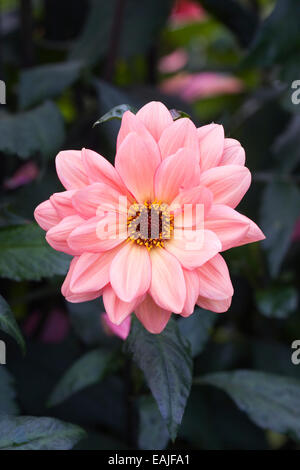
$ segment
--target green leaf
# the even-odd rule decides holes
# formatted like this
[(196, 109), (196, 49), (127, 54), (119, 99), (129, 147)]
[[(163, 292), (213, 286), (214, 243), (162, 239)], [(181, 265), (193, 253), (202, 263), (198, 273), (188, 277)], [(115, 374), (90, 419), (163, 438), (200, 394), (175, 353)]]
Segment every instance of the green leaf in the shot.
[(264, 191), (261, 208), (260, 221), (261, 227), (266, 236), (266, 240), (261, 243), (265, 250), (266, 250), (270, 273), (274, 277), (278, 274), (281, 264), (290, 244), (295, 223), (299, 216), (300, 198), (300, 193), (296, 185), (292, 183), (275, 181), (267, 185)]
[(122, 104), (114, 107), (94, 123), (93, 127), (94, 127), (105, 122), (106, 122), (110, 121), (114, 119), (118, 119), (121, 120), (123, 116), (124, 113), (129, 110), (133, 113), (137, 113), (137, 110), (131, 106), (127, 104)]
[[(14, 338), (19, 345), (24, 355), (26, 347), (24, 339), (20, 330), (13, 314), (9, 306), (5, 300), (1, 295), (0, 298), (0, 329), (6, 333)], [(1, 260), (0, 263), (1, 265)]]
[(190, 344), (192, 357), (195, 357), (200, 354), (203, 350), (209, 338), (211, 330), (214, 324), (217, 319), (217, 315), (214, 313), (200, 308), (196, 308), (193, 314), (186, 318), (180, 317), (177, 323), (181, 334)]
[(22, 417), (5, 417), (0, 420), (0, 450), (69, 450), (80, 440), (85, 437), (85, 432), (79, 426), (67, 423), (54, 418), (42, 417), (20, 416)]
[(16, 394), (14, 386), (15, 381), (11, 375), (6, 369), (3, 365), (0, 368), (0, 421), (1, 419), (1, 415), (14, 415), (18, 414), (19, 410), (16, 401)]
[(126, 342), (128, 350), (132, 352), (135, 361), (143, 372), (148, 385), (156, 401), (161, 414), (167, 425), (171, 438), (175, 439), (184, 411), (191, 387), (192, 379), (192, 368), (193, 364), (189, 349), (184, 341), (181, 337), (177, 326), (174, 320), (170, 321), (162, 333), (158, 334), (152, 334), (147, 331), (138, 320), (133, 320), (130, 334)]
[(58, 63), (39, 66), (27, 69), (21, 72), (20, 78), (19, 95), (19, 104), (22, 109), (35, 105), (47, 99), (57, 97), (68, 87), (78, 79), (82, 64), (79, 62), (67, 62), (63, 63)]
[(156, 404), (151, 395), (139, 397), (139, 411), (140, 421), (139, 425), (138, 446), (140, 449), (147, 450), (162, 450), (166, 448), (169, 440), (169, 434), (165, 424), (159, 412)]
[(237, 371), (215, 373), (198, 378), (195, 382), (199, 384), (207, 384), (215, 386), (227, 392), (239, 408), (247, 414), (259, 427), (280, 433), (293, 435), (300, 440), (300, 380), (294, 379), (287, 377), (255, 371), (245, 370), (235, 370)]
[[(93, 83), (97, 94), (99, 106), (99, 113), (101, 114), (114, 107), (118, 107), (120, 103), (126, 103), (134, 109), (137, 103), (121, 89), (110, 84), (102, 80), (94, 80)], [(101, 127), (101, 132), (105, 133), (107, 137), (109, 142), (115, 142), (120, 128), (120, 121), (115, 119), (110, 121), (102, 128)]]
[(278, 0), (273, 11), (270, 15), (264, 22), (258, 32), (251, 48), (249, 55), (246, 60), (247, 65), (260, 66), (258, 65), (269, 66), (278, 63), (282, 65), (294, 55), (294, 58), (299, 50), (300, 42), (299, 32), (300, 24), (300, 3), (296, 0)]
[(257, 19), (254, 13), (249, 8), (247, 9), (236, 0), (202, 0), (201, 4), (209, 14), (216, 18), (230, 29), (237, 37), (242, 46), (248, 46), (252, 39), (255, 33), (257, 25)]
[(4, 227), (0, 227), (0, 277), (3, 277), (18, 281), (23, 280), (38, 280), (56, 275), (62, 275), (66, 274), (70, 260), (69, 256), (54, 250), (46, 244), (45, 233), (35, 224), (27, 224), (18, 226)]
[(47, 157), (54, 155), (62, 144), (64, 139), (64, 125), (62, 117), (56, 105), (51, 102), (46, 102), (40, 106), (29, 111), (20, 113), (13, 115), (5, 114), (0, 120), (0, 151), (6, 153), (19, 156), (21, 158), (26, 159), (36, 154), (41, 154)]
[[(160, 0), (127, 0), (125, 4), (121, 28), (119, 44), (119, 55), (124, 58), (128, 58), (137, 55), (141, 55), (147, 52), (150, 47), (167, 20), (172, 6), (173, 0), (166, 0), (163, 2)], [(69, 57), (72, 60), (81, 60), (90, 63), (94, 63), (107, 56), (111, 35), (114, 14), (116, 10), (116, 0), (107, 1), (103, 0), (92, 0), (89, 14), (82, 33), (72, 50)]]
[(182, 111), (175, 109), (171, 109), (170, 111), (173, 121), (175, 121), (181, 118), (191, 118), (188, 114), (183, 111)]
[(48, 404), (50, 406), (54, 406), (62, 402), (75, 393), (89, 386), (99, 382), (106, 376), (109, 371), (114, 371), (120, 364), (115, 352), (99, 349), (98, 349), (87, 353), (74, 363), (71, 367), (63, 376), (56, 386), (49, 399)]
[(256, 299), (259, 311), (267, 317), (278, 318), (286, 318), (292, 313), (296, 310), (298, 302), (298, 295), (297, 291), (294, 287), (290, 286), (275, 286), (269, 289), (261, 289), (256, 292)]

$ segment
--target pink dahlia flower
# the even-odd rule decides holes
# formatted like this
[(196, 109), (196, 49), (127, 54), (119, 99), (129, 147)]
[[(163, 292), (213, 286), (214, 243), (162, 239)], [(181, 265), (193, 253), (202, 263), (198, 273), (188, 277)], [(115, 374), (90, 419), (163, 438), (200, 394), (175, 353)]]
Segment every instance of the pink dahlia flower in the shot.
[(56, 157), (57, 173), (66, 191), (54, 194), (35, 209), (35, 219), (46, 232), (46, 239), (53, 248), (74, 256), (61, 292), (69, 302), (81, 302), (93, 299), (102, 295), (106, 311), (112, 323), (119, 325), (133, 312), (151, 333), (161, 333), (173, 313), (188, 316), (192, 314), (195, 304), (215, 312), (225, 312), (231, 304), (233, 289), (226, 263), (219, 253), (230, 248), (263, 239), (264, 235), (255, 223), (234, 210), (250, 186), (251, 175), (245, 165), (245, 153), (238, 141), (224, 137), (222, 125), (210, 124), (197, 129), (190, 119), (185, 118), (173, 121), (170, 112), (161, 102), (150, 102), (135, 115), (128, 111), (124, 114), (118, 136), (115, 166), (111, 165), (106, 159), (92, 150), (62, 151)]

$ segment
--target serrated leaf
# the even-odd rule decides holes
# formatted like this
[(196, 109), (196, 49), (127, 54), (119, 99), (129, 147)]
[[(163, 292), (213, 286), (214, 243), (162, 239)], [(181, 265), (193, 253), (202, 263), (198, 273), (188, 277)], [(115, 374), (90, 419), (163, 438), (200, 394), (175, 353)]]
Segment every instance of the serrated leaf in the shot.
[(160, 414), (154, 399), (150, 396), (143, 396), (139, 398), (139, 414), (140, 420), (139, 424), (138, 447), (144, 450), (162, 450), (166, 448), (169, 440), (169, 434), (166, 426)]
[(133, 319), (130, 335), (127, 339), (126, 344), (129, 351), (133, 354), (133, 358), (143, 372), (148, 385), (156, 401), (161, 414), (168, 428), (171, 438), (174, 440), (181, 422), (184, 411), (191, 387), (192, 379), (192, 368), (193, 364), (189, 348), (181, 336), (174, 320), (170, 321), (162, 333), (158, 334), (151, 334), (144, 328), (138, 320)]
[(0, 277), (3, 277), (18, 281), (23, 280), (38, 280), (56, 275), (62, 275), (66, 274), (70, 260), (69, 256), (54, 250), (46, 244), (45, 233), (35, 224), (24, 225), (0, 228)]
[(115, 106), (111, 109), (95, 122), (93, 126), (94, 127), (105, 122), (106, 122), (110, 121), (114, 119), (118, 119), (121, 120), (123, 116), (124, 113), (129, 110), (133, 113), (137, 113), (137, 110), (128, 104), (123, 104)]
[(46, 157), (53, 156), (62, 144), (64, 139), (64, 125), (62, 116), (56, 105), (51, 102), (46, 102), (40, 106), (29, 111), (19, 113), (14, 115), (6, 114), (0, 119), (0, 151), (6, 153), (19, 156), (21, 158), (26, 159), (36, 154), (41, 154)]
[(23, 109), (39, 103), (47, 99), (56, 97), (64, 91), (68, 87), (78, 79), (82, 64), (79, 62), (73, 62), (69, 62), (50, 64), (39, 66), (27, 69), (21, 72), (19, 90), (19, 100), (20, 108)]
[(294, 379), (287, 377), (261, 372), (248, 370), (235, 370), (237, 371), (215, 373), (206, 375), (195, 380), (195, 383), (213, 385), (227, 392), (239, 408), (247, 414), (259, 427), (281, 433), (285, 433), (300, 438), (300, 380)]
[(261, 313), (267, 317), (274, 318), (286, 318), (292, 313), (296, 310), (298, 302), (298, 295), (297, 291), (294, 287), (290, 286), (275, 286), (269, 289), (261, 289), (256, 292), (256, 299), (258, 308)]
[(116, 370), (120, 363), (120, 362), (115, 352), (102, 349), (98, 349), (87, 353), (74, 363), (71, 367), (63, 376), (53, 391), (48, 401), (48, 406), (54, 406), (62, 402), (75, 393), (89, 386), (99, 382), (106, 376), (108, 372)]
[[(0, 329), (10, 336), (14, 338), (19, 345), (24, 354), (26, 348), (24, 339), (20, 330), (13, 314), (8, 304), (2, 296), (0, 296)], [(1, 260), (0, 263), (1, 265)]]
[(14, 386), (14, 379), (4, 366), (0, 366), (0, 421), (1, 419), (1, 415), (14, 415), (18, 414), (19, 410), (16, 401), (16, 394)]
[(295, 184), (287, 182), (280, 182), (276, 181), (267, 185), (264, 191), (262, 203), (261, 207), (260, 220), (261, 227), (267, 238), (261, 243), (266, 251), (270, 273), (274, 277), (278, 274), (281, 264), (290, 244), (295, 223), (299, 216), (300, 198), (300, 194), (299, 190)]
[(196, 308), (193, 314), (186, 318), (181, 317), (178, 321), (178, 326), (181, 334), (189, 343), (191, 347), (191, 352), (193, 358), (200, 354), (203, 350), (209, 338), (210, 332), (214, 324), (217, 319), (217, 315), (214, 313), (200, 308)]
[(41, 417), (22, 416), (20, 417), (6, 417), (0, 418), (0, 450), (69, 450), (81, 439), (85, 437), (85, 432), (77, 425), (66, 423), (55, 418)]

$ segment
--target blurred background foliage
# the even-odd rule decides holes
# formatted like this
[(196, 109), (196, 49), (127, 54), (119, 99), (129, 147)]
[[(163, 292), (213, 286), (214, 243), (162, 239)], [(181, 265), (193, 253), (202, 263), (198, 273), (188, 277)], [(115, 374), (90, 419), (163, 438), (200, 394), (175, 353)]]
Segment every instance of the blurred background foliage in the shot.
[[(300, 0), (151, 0), (0, 0), (0, 79), (6, 83), (6, 104), (0, 104), (0, 274), (1, 278), (0, 337), (7, 342), (7, 366), (0, 366), (0, 415), (10, 415), (0, 421), (0, 448), (10, 448), (22, 426), (21, 447), (35, 440), (35, 448), (70, 448), (76, 444), (78, 449), (174, 448), (199, 449), (300, 449), (300, 367), (291, 363), (291, 343), (300, 336), (299, 300), (300, 192), (300, 95), (293, 81), (300, 80)], [(148, 386), (157, 400), (158, 389), (164, 394), (164, 383), (155, 383), (143, 361), (140, 341), (147, 343), (147, 353), (156, 355), (156, 339), (141, 331), (138, 341), (138, 323), (124, 346), (119, 338), (107, 335), (100, 322), (100, 312), (105, 309), (99, 300), (82, 304), (67, 304), (59, 292), (70, 259), (47, 246), (42, 232), (33, 221), (34, 207), (53, 193), (62, 190), (55, 173), (54, 158), (59, 149), (91, 148), (113, 161), (119, 121), (114, 120), (92, 128), (93, 123), (114, 106), (125, 103), (137, 108), (151, 100), (162, 100), (168, 107), (186, 111), (198, 126), (214, 121), (224, 125), (226, 136), (239, 139), (246, 150), (247, 164), (253, 174), (253, 184), (239, 207), (240, 211), (259, 223), (267, 237), (264, 242), (241, 247), (225, 253), (235, 289), (232, 307), (223, 316), (199, 310), (193, 318), (171, 324), (162, 342), (167, 358), (182, 351), (182, 375), (189, 375), (193, 356), (195, 381), (175, 443), (169, 442), (169, 435)], [(165, 407), (169, 397), (163, 397), (159, 407), (172, 436), (176, 434), (183, 405), (175, 403), (178, 390), (175, 383), (173, 392), (175, 415), (171, 416)], [(189, 393), (181, 388), (179, 398), (185, 402)], [(140, 366), (130, 364), (130, 350)], [(147, 387), (140, 369), (145, 373)]]

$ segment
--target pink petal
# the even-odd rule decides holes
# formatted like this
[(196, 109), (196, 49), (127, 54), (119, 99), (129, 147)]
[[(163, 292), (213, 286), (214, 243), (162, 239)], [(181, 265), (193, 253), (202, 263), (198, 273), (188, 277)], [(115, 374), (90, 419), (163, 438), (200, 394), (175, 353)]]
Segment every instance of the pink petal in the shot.
[(29, 183), (37, 178), (39, 173), (39, 169), (34, 162), (27, 162), (17, 169), (15, 173), (9, 178), (4, 180), (3, 185), (5, 189), (15, 189), (19, 187)]
[(101, 317), (101, 320), (110, 333), (119, 337), (123, 340), (126, 340), (129, 334), (131, 325), (131, 318), (132, 317), (128, 316), (118, 325), (114, 324), (110, 319), (107, 313), (103, 313)]
[(156, 304), (153, 300), (150, 295), (147, 295), (144, 301), (135, 309), (135, 313), (138, 318), (144, 326), (150, 333), (157, 334), (161, 333), (165, 327), (168, 322), (171, 315), (171, 312), (163, 309)]
[(119, 191), (104, 183), (94, 183), (84, 189), (76, 191), (72, 199), (73, 205), (79, 213), (81, 215), (86, 218), (90, 218), (100, 214), (100, 216), (106, 211), (127, 212), (127, 200), (126, 196), (122, 196)]
[(229, 299), (219, 300), (214, 300), (199, 296), (197, 302), (197, 306), (198, 304), (201, 308), (209, 310), (218, 313), (223, 313), (227, 311), (230, 307), (231, 305), (232, 297), (227, 298)]
[[(204, 186), (199, 185), (189, 189), (181, 190), (172, 202), (170, 207), (171, 211), (174, 207), (174, 223), (175, 227), (192, 227), (203, 222), (203, 217), (209, 213), (212, 204), (213, 196), (210, 190)], [(178, 205), (181, 207), (177, 209)]]
[(126, 240), (127, 236), (127, 231), (126, 220), (122, 221), (121, 222), (119, 214), (113, 213), (108, 213), (103, 216), (97, 216), (85, 221), (70, 234), (68, 241), (70, 247), (78, 253), (89, 252), (100, 252), (109, 250), (117, 246)]
[[(173, 254), (179, 261), (183, 267), (189, 270), (192, 270), (202, 265), (217, 254), (222, 249), (221, 243), (216, 235), (211, 230), (194, 230), (192, 231), (187, 229), (183, 231), (182, 239), (176, 239), (175, 237), (167, 243), (165, 247), (167, 251)], [(190, 237), (188, 236), (190, 231)]]
[(152, 200), (154, 196), (153, 181), (155, 172), (160, 162), (160, 157), (156, 150), (157, 150), (155, 142), (152, 147), (146, 145), (144, 140), (136, 133), (129, 133), (118, 149), (115, 162), (116, 168), (129, 191), (133, 194), (138, 202), (142, 203), (147, 200)]
[(218, 165), (221, 159), (224, 147), (224, 129), (222, 125), (214, 124), (208, 124), (210, 125), (203, 126), (197, 129), (198, 136), (199, 140), (200, 156), (200, 166), (202, 172), (210, 168), (214, 167)]
[(52, 204), (55, 208), (60, 217), (62, 218), (73, 215), (76, 215), (76, 211), (73, 206), (72, 202), (72, 198), (73, 196), (76, 192), (76, 190), (70, 190), (68, 191), (61, 192), (57, 193), (54, 193), (50, 198), (50, 200)]
[(241, 240), (244, 239), (249, 230), (251, 221), (230, 207), (222, 204), (214, 204), (211, 209), (205, 220), (205, 228), (214, 232), (218, 237), (222, 244), (222, 251), (226, 250), (235, 246), (239, 246), (241, 244)]
[(83, 165), (81, 154), (81, 151), (69, 150), (67, 151), (60, 151), (56, 157), (56, 170), (59, 178), (64, 187), (68, 190), (71, 189), (78, 189), (84, 187), (89, 184), (89, 180)]
[(217, 254), (217, 255), (199, 268), (197, 270), (199, 277), (199, 294), (203, 297), (207, 297), (211, 299), (218, 300), (223, 300), (233, 296), (233, 289), (227, 265), (225, 261), (221, 255)]
[(150, 292), (156, 304), (157, 304), (164, 309), (176, 313), (180, 313), (183, 308), (186, 296), (186, 291), (185, 282), (181, 266), (178, 260), (171, 254), (162, 248), (153, 248), (150, 252), (152, 271), (152, 276)]
[(263, 240), (266, 238), (265, 236), (258, 226), (252, 221), (246, 217), (242, 216), (245, 220), (245, 223), (247, 220), (249, 224), (249, 228), (248, 231), (239, 241), (238, 246), (239, 246)]
[(151, 277), (151, 267), (149, 255), (147, 250), (145, 247), (141, 247), (134, 243), (125, 244), (112, 261), (110, 269), (110, 279), (111, 285), (118, 297), (125, 302), (129, 302), (141, 296), (149, 289)]
[(170, 113), (166, 106), (159, 102), (152, 101), (148, 103), (140, 109), (136, 115), (143, 123), (148, 130), (152, 135), (158, 143), (162, 133), (167, 127), (173, 123), (173, 121)]
[(121, 325), (127, 317), (130, 319), (130, 315), (133, 311), (138, 301), (135, 299), (129, 302), (125, 302), (120, 299), (115, 293), (113, 289), (109, 283), (103, 290), (103, 299), (104, 305), (110, 321), (115, 325)]
[(190, 119), (186, 118), (182, 118), (175, 121), (168, 127), (164, 130), (159, 141), (159, 145), (161, 153), (162, 159), (166, 158), (171, 155), (175, 154), (180, 148), (189, 148), (193, 153), (198, 163), (199, 161), (199, 148), (197, 130), (195, 126)]
[(183, 310), (181, 313), (182, 316), (188, 316), (192, 314), (199, 295), (199, 278), (198, 274), (196, 270), (191, 271), (184, 269), (183, 270), (186, 286), (186, 298)]
[(251, 173), (247, 168), (239, 165), (227, 165), (209, 169), (201, 174), (200, 183), (206, 185), (212, 192), (214, 196), (214, 204), (225, 204), (235, 208), (239, 203), (249, 188), (251, 181)]
[(226, 138), (224, 142), (224, 149), (222, 157), (219, 163), (220, 166), (225, 165), (233, 164), (234, 165), (240, 165), (244, 166), (245, 164), (245, 150), (237, 140), (229, 138)]
[(60, 221), (57, 225), (49, 229), (46, 235), (46, 239), (50, 246), (56, 250), (59, 251), (70, 254), (78, 254), (77, 250), (70, 247), (67, 240), (71, 232), (77, 227), (85, 221), (78, 215), (75, 215), (66, 217)]
[(74, 257), (71, 262), (69, 270), (61, 289), (62, 294), (66, 299), (68, 301), (74, 303), (78, 303), (92, 300), (100, 296), (101, 295), (101, 291), (89, 292), (85, 292), (80, 294), (76, 294), (71, 291), (70, 288), (70, 283), (75, 266), (79, 258), (80, 257)]
[(117, 252), (116, 249), (102, 253), (83, 253), (78, 259), (73, 271), (70, 283), (70, 290), (74, 293), (78, 294), (82, 293), (99, 291), (109, 283), (109, 273), (110, 265)]
[(61, 219), (58, 215), (56, 210), (53, 206), (50, 200), (46, 200), (37, 206), (34, 212), (34, 215), (35, 219), (39, 225), (42, 229), (47, 231), (48, 230), (57, 224), (58, 224)]
[(84, 168), (88, 176), (90, 183), (98, 182), (107, 184), (116, 190), (122, 192), (126, 194), (126, 190), (123, 184), (119, 175), (113, 165), (101, 155), (91, 150), (83, 148), (82, 151), (82, 160)]
[(148, 152), (155, 153), (155, 159), (161, 160), (160, 152), (156, 141), (144, 124), (136, 115), (129, 111), (128, 111), (123, 114), (120, 130), (118, 134), (117, 143), (117, 152), (123, 142), (129, 134), (133, 132), (137, 134), (143, 139), (144, 145), (148, 148)]
[(178, 150), (176, 154), (170, 156), (161, 162), (156, 172), (154, 184), (155, 188), (155, 197), (164, 202), (171, 203), (178, 194), (181, 189), (190, 187), (199, 184), (200, 176), (199, 167), (196, 162), (194, 153), (189, 148), (183, 148)]

